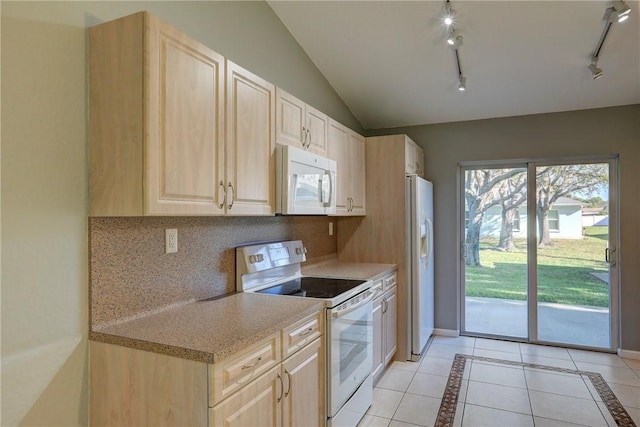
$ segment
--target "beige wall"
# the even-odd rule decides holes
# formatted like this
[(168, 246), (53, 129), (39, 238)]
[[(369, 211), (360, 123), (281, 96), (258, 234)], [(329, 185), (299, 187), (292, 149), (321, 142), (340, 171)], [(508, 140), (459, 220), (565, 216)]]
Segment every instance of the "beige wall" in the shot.
[(640, 105), (558, 113), (420, 126), (375, 131), (375, 135), (405, 133), (424, 148), (426, 178), (434, 182), (435, 268), (436, 328), (459, 329), (459, 294), (457, 276), (456, 213), (458, 196), (456, 180), (459, 163), (467, 161), (582, 156), (619, 154), (620, 196), (620, 227), (621, 347), (626, 350), (640, 351), (640, 290), (638, 279), (640, 275), (640, 184)]
[(265, 2), (3, 2), (1, 6), (2, 152), (2, 290), (1, 294), (2, 360), (2, 392), (1, 425), (49, 425), (70, 426), (87, 424), (87, 379), (88, 269), (87, 176), (86, 27), (141, 10), (149, 10), (246, 68), (282, 87), (356, 130), (361, 130), (359, 124)]

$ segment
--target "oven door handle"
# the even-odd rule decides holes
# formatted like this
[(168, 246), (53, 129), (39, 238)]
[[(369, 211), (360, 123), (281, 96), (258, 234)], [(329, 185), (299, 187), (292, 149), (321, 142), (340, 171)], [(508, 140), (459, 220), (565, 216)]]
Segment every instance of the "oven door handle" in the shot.
[(372, 291), (370, 295), (355, 305), (343, 310), (332, 312), (332, 318), (336, 319), (344, 316), (360, 308), (373, 300), (375, 295)]

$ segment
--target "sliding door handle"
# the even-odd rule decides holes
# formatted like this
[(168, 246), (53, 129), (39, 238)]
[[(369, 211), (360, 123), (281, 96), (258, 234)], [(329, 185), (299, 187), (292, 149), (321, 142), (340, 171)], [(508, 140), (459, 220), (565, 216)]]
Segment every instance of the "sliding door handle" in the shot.
[(614, 266), (616, 265), (615, 256), (616, 249), (614, 248), (606, 248), (605, 251), (605, 260), (609, 265)]

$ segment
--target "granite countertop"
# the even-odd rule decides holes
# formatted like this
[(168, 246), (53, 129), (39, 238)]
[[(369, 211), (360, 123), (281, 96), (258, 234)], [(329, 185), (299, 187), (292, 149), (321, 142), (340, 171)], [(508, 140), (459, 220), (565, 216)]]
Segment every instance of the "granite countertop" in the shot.
[(397, 269), (397, 264), (391, 264), (370, 263), (348, 262), (340, 262), (336, 260), (332, 260), (318, 264), (306, 266), (302, 268), (302, 274), (306, 276), (328, 277), (335, 278), (369, 280), (376, 280), (386, 275), (391, 273)]
[(304, 298), (246, 293), (237, 293), (222, 298), (191, 303), (133, 320), (91, 331), (89, 336), (91, 340), (119, 345), (207, 363), (215, 363), (259, 341), (297, 321), (320, 310), (323, 305), (317, 300)]

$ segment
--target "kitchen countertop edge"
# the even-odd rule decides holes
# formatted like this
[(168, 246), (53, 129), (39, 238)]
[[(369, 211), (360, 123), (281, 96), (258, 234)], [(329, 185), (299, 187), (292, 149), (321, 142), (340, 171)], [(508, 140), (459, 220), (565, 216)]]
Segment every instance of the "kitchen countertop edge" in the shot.
[[(184, 324), (179, 324), (172, 330), (165, 330), (161, 332), (167, 339), (154, 339), (152, 335), (158, 336), (158, 329), (149, 334), (143, 329), (156, 318), (160, 316), (170, 316), (178, 311), (189, 310), (189, 306), (204, 302), (200, 301), (194, 303), (118, 324), (117, 327), (106, 327), (101, 330), (89, 331), (89, 340), (126, 347), (209, 364), (218, 363), (228, 357), (241, 351), (298, 321), (321, 310), (323, 306), (321, 302), (302, 299), (295, 302), (291, 300), (287, 302), (287, 308), (286, 316), (267, 315), (268, 321), (261, 322), (259, 328), (252, 334), (229, 340), (229, 324), (221, 327), (226, 328), (220, 335), (220, 343), (215, 351), (198, 347), (197, 340), (193, 340), (195, 345), (177, 345), (181, 340), (174, 338), (190, 328), (188, 322)], [(246, 328), (240, 319), (229, 319), (235, 329), (239, 331)], [(268, 295), (260, 298), (277, 299), (281, 302), (295, 297)], [(252, 298), (254, 294), (234, 294), (230, 296), (243, 299)], [(230, 297), (226, 297), (213, 302), (217, 305), (223, 306), (232, 300), (225, 301)], [(211, 340), (217, 340), (215, 331), (210, 334)], [(129, 329), (126, 334), (116, 332), (123, 329)], [(140, 327), (142, 321), (147, 325)], [(265, 307), (265, 312), (269, 311), (269, 307)]]

